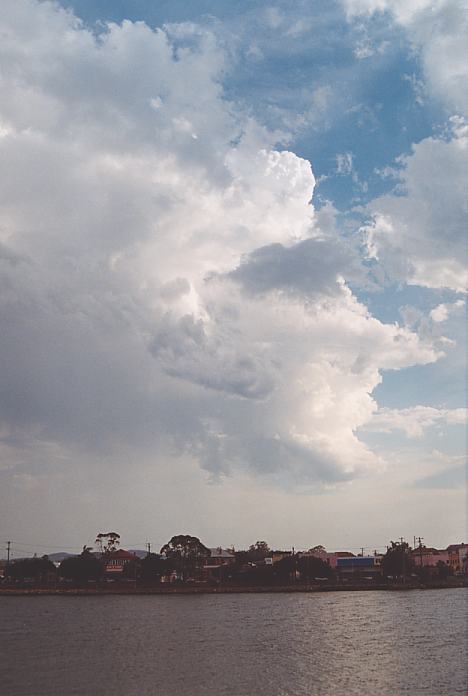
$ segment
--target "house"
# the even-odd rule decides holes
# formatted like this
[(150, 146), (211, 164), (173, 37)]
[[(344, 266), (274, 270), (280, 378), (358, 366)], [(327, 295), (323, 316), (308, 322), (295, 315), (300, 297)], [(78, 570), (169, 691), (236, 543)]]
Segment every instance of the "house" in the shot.
[(346, 551), (337, 551), (335, 552), (331, 552), (326, 554), (326, 558), (324, 560), (329, 564), (332, 569), (337, 569), (338, 560), (342, 558), (355, 558), (355, 555), (353, 553)]
[(210, 556), (206, 558), (203, 567), (203, 575), (205, 579), (212, 580), (219, 580), (221, 577), (225, 568), (235, 563), (235, 554), (231, 551), (218, 547), (210, 549)]
[(223, 549), (220, 547), (210, 548), (210, 556), (206, 560), (207, 564), (212, 565), (221, 566), (226, 565), (230, 565), (235, 562), (235, 555), (232, 551)]
[(340, 575), (346, 576), (351, 575), (368, 575), (374, 577), (382, 574), (381, 566), (382, 556), (376, 555), (372, 556), (356, 556), (338, 557), (337, 560), (336, 569)]
[(270, 555), (264, 559), (265, 565), (273, 565), (278, 562), (292, 555), (292, 551), (282, 551), (278, 550), (276, 551), (272, 551)]
[(137, 560), (137, 555), (124, 549), (120, 549), (105, 555), (103, 558), (104, 566), (104, 571), (106, 575), (122, 574), (126, 565)]
[(446, 550), (448, 554), (449, 562), (451, 568), (454, 573), (467, 573), (468, 544), (461, 543), (459, 544), (453, 544), (448, 546)]
[(447, 565), (450, 564), (449, 554), (447, 550), (440, 550), (433, 548), (423, 546), (412, 550), (412, 557), (415, 567), (436, 567), (440, 561)]

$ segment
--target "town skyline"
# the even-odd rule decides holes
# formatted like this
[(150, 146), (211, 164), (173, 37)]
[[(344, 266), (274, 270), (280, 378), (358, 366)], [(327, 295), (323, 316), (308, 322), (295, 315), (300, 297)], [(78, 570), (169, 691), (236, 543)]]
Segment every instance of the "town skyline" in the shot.
[[(356, 545), (344, 544), (331, 548), (321, 543), (317, 543), (302, 547), (292, 543), (280, 545), (271, 544), (267, 539), (252, 541), (248, 544), (240, 545), (222, 543), (218, 544), (205, 544), (208, 548), (241, 551), (250, 548), (255, 544), (265, 544), (272, 551), (305, 553), (317, 549), (323, 549), (327, 552), (332, 553), (347, 551), (356, 556), (383, 554), (390, 548), (393, 542), (407, 543), (410, 549), (445, 549), (455, 545), (466, 545), (463, 540), (450, 540), (447, 544), (437, 545), (428, 541), (423, 537), (414, 535), (411, 539), (393, 536), (386, 543), (378, 545)], [(0, 554), (0, 559), (31, 557), (29, 556), (78, 555), (86, 548), (97, 552), (102, 551), (97, 538), (92, 541), (75, 546), (68, 546), (64, 545), (56, 547), (48, 544), (33, 544), (18, 542), (11, 540), (4, 542), (4, 546)], [(159, 554), (167, 541), (157, 542), (151, 541), (147, 536), (147, 541), (134, 543), (128, 542), (119, 533), (111, 532), (109, 533), (99, 533), (98, 537), (106, 537), (114, 534), (117, 538), (116, 549), (120, 548), (140, 554), (152, 553)], [(200, 540), (204, 544), (204, 540), (196, 535), (191, 535)]]

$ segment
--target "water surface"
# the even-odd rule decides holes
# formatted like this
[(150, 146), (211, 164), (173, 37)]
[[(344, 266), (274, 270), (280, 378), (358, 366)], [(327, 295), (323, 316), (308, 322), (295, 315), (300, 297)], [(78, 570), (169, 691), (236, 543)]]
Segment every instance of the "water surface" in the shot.
[(12, 696), (204, 696), (210, 694), (221, 696), (387, 695), (394, 696), (401, 694), (443, 696), (466, 693), (464, 589), (399, 592), (362, 592), (310, 594), (287, 594), (66, 597), (0, 597), (0, 692)]

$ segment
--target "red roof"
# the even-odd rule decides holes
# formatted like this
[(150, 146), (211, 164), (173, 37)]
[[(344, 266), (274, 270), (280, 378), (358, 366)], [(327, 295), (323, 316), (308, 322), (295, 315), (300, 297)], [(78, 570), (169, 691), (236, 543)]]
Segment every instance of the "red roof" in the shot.
[(465, 548), (468, 544), (462, 543), (458, 544), (454, 544), (450, 545), (447, 547), (447, 551), (455, 551), (460, 549), (461, 548)]
[(109, 554), (108, 558), (113, 559), (133, 560), (137, 557), (134, 553), (130, 553), (130, 552), (123, 549), (120, 549), (116, 551)]

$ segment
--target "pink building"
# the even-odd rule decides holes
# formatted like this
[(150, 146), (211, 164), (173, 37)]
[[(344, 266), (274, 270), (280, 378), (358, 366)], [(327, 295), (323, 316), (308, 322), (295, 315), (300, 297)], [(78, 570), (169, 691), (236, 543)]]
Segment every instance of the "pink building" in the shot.
[(421, 548), (417, 548), (412, 551), (412, 557), (416, 567), (436, 567), (441, 560), (445, 565), (450, 565), (449, 553), (448, 550), (439, 550), (434, 548), (422, 547)]
[(468, 544), (462, 543), (458, 544), (452, 544), (447, 547), (447, 551), (450, 565), (454, 573), (464, 573), (468, 572), (467, 562), (468, 550)]
[(321, 546), (318, 546), (310, 549), (306, 552), (301, 552), (301, 556), (305, 557), (310, 556), (316, 557), (329, 564), (331, 568), (336, 569), (337, 563), (338, 558), (350, 558), (355, 557), (353, 553), (346, 551), (327, 552), (325, 548)]
[(356, 555), (347, 551), (337, 551), (333, 552), (327, 553), (327, 561), (331, 567), (331, 568), (336, 569), (338, 562), (338, 558), (352, 558)]

